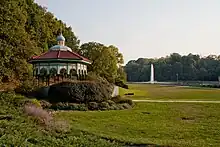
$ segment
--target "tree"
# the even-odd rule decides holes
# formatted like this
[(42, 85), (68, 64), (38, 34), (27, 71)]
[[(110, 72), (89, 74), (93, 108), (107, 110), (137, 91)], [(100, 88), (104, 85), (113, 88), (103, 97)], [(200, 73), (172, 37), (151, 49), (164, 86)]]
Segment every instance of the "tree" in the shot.
[(66, 44), (75, 51), (79, 52), (79, 45), (80, 41), (75, 35), (71, 28), (66, 26), (66, 24), (56, 18), (55, 18), (53, 14), (49, 12), (44, 8), (35, 3), (34, 4), (34, 0), (1, 0), (0, 3), (0, 52), (1, 69), (0, 74), (0, 81), (21, 80), (26, 75), (32, 73), (27, 62), (30, 57), (34, 55), (38, 55), (48, 50), (52, 46), (56, 44), (56, 38), (61, 28), (66, 40)]
[(210, 56), (201, 58), (199, 55), (196, 55), (190, 54), (186, 56), (182, 56), (177, 53), (174, 53), (169, 56), (157, 59), (154, 59), (140, 58), (136, 60), (132, 60), (127, 63), (125, 67), (125, 70), (127, 75), (128, 81), (149, 81), (150, 73), (150, 64), (153, 63), (155, 68), (155, 79), (158, 81), (176, 81), (177, 77), (177, 73), (178, 75), (179, 80), (199, 80), (204, 81), (202, 80), (216, 81), (220, 75), (220, 63), (219, 56), (211, 55)]
[(121, 66), (122, 62), (123, 64), (123, 57), (121, 53), (119, 53), (117, 48), (113, 46), (112, 45), (108, 47), (100, 43), (94, 42), (89, 42), (81, 45), (80, 50), (80, 51), (83, 55), (84, 56), (88, 58), (92, 61), (92, 65), (88, 67), (89, 71), (91, 71), (105, 78), (110, 82), (115, 82), (116, 78), (118, 81), (119, 79), (124, 80), (125, 75), (122, 67)]

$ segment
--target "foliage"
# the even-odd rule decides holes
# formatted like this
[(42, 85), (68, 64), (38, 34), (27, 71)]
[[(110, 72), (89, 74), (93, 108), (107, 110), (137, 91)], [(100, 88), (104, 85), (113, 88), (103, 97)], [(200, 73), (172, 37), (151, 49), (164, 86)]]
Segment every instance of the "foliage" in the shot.
[(93, 72), (88, 72), (87, 79), (89, 81), (93, 81), (101, 83), (107, 86), (108, 87), (113, 90), (114, 86), (112, 83), (110, 83), (104, 78), (98, 75)]
[(41, 102), (40, 101), (36, 99), (32, 99), (31, 101), (33, 105), (34, 104), (36, 107), (41, 108)]
[(15, 92), (20, 94), (27, 95), (31, 93), (37, 89), (37, 87), (33, 82), (31, 79), (28, 79), (24, 81), (20, 83), (20, 84), (15, 90)]
[(123, 104), (121, 103), (126, 103), (130, 105), (131, 106), (135, 105), (134, 104), (132, 100), (130, 99), (123, 98), (120, 96), (116, 96), (118, 97), (112, 97), (114, 98), (110, 99), (116, 103)]
[(52, 117), (47, 111), (42, 109), (42, 108), (35, 105), (31, 105), (29, 104), (24, 106), (24, 110), (25, 114), (30, 115), (28, 116), (32, 116), (39, 121), (39, 123), (46, 125), (47, 125), (51, 122), (53, 118)]
[(124, 64), (123, 63), (123, 55), (120, 53), (118, 48), (112, 45), (108, 46), (99, 43), (93, 42), (86, 43), (79, 46), (80, 42), (73, 32), (71, 27), (68, 27), (65, 23), (58, 19), (50, 12), (48, 12), (46, 8), (40, 6), (33, 1), (35, 0), (1, 0), (0, 15), (0, 25), (0, 62), (1, 60), (0, 69), (0, 82), (10, 82), (14, 80), (18, 80), (23, 81), (23, 77), (32, 75), (33, 73), (31, 66), (27, 61), (33, 56), (38, 55), (46, 51), (51, 47), (56, 44), (56, 36), (62, 31), (62, 32), (66, 39), (66, 45), (76, 52), (81, 53), (86, 57), (92, 60), (92, 64), (89, 68), (89, 70), (105, 78), (113, 84), (116, 79), (124, 81), (126, 77), (124, 72), (120, 65)]
[(56, 110), (74, 110), (83, 111), (87, 111), (88, 109), (86, 105), (84, 104), (69, 103), (64, 103), (61, 102), (54, 104), (49, 108)]
[(97, 82), (88, 82), (84, 81), (86, 82), (65, 82), (57, 84), (51, 86), (48, 93), (50, 102), (67, 102), (80, 103), (97, 102), (101, 102), (107, 100), (111, 98), (112, 90), (110, 87), (108, 87), (104, 84)]
[(95, 102), (89, 102), (88, 105), (89, 110), (98, 110), (99, 106), (99, 104)]
[[(123, 144), (116, 141), (111, 142), (107, 139), (104, 139), (96, 135), (92, 134), (86, 133), (77, 129), (75, 125), (70, 126), (68, 122), (62, 120), (62, 118), (53, 118), (54, 121), (50, 122), (46, 127), (39, 125), (33, 117), (25, 115), (22, 110), (26, 99), (25, 97), (16, 95), (12, 93), (0, 93), (0, 106), (1, 104), (0, 111), (0, 146), (45, 146), (49, 147), (62, 146), (92, 146), (103, 147), (101, 146), (112, 147), (123, 146)], [(35, 112), (36, 111), (30, 111)]]
[(152, 63), (154, 64), (155, 72), (155, 80), (160, 81), (197, 81), (195, 80), (204, 81), (216, 81), (218, 80), (218, 76), (220, 76), (220, 56), (216, 56), (212, 55), (205, 57), (201, 57), (197, 55), (190, 54), (186, 56), (182, 56), (177, 53), (174, 53), (164, 58), (155, 59), (139, 58), (139, 59), (135, 61), (136, 60), (129, 61), (125, 67), (125, 70), (127, 74), (128, 81), (138, 81), (140, 82), (145, 81), (149, 81), (150, 79), (150, 64)]
[(89, 111), (87, 110), (93, 111), (102, 110), (100, 111), (111, 110), (121, 110), (128, 109), (132, 108), (132, 105), (129, 104), (129, 101), (120, 101), (119, 103), (115, 103), (115, 102), (108, 100), (110, 101), (98, 102), (90, 102), (87, 104), (68, 103), (65, 103), (61, 102), (52, 104), (50, 108), (49, 106), (49, 109), (58, 110), (65, 110), (82, 111)]
[(99, 103), (99, 109), (102, 110), (109, 110), (110, 108), (108, 107), (110, 107), (108, 103), (109, 102), (103, 102)]
[(120, 69), (122, 69), (120, 65), (123, 64), (123, 56), (120, 52), (119, 54), (118, 48), (115, 47), (111, 45), (112, 46), (106, 46), (103, 44), (95, 42), (89, 42), (81, 45), (80, 50), (83, 55), (88, 58), (92, 61), (92, 65), (88, 67), (88, 70), (95, 73), (96, 74), (107, 79), (110, 83), (114, 83), (116, 79), (118, 79), (125, 80), (124, 71)]
[(34, 0), (2, 0), (0, 8), (0, 22), (5, 22), (0, 24), (0, 59), (1, 63), (0, 68), (0, 82), (9, 82), (13, 80), (23, 80), (24, 76), (32, 74), (31, 67), (27, 62), (30, 57), (34, 55), (38, 55), (43, 52), (47, 51), (50, 47), (56, 44), (56, 38), (61, 28), (66, 40), (66, 45), (73, 49), (75, 51), (79, 51), (79, 40), (72, 31), (71, 27), (67, 27), (66, 24), (56, 18), (55, 18), (53, 14), (49, 12), (44, 8), (35, 3)]
[(52, 104), (45, 100), (40, 100), (40, 104), (43, 109), (50, 108)]

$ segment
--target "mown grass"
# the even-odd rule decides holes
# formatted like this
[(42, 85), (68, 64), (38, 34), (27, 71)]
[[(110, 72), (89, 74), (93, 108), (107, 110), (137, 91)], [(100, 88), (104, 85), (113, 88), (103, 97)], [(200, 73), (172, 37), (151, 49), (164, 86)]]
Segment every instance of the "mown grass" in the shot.
[(151, 99), (158, 100), (156, 99), (165, 100), (210, 100), (220, 100), (220, 91), (219, 89), (205, 88), (184, 87), (166, 86), (154, 85), (146, 84), (129, 84), (129, 88), (128, 90), (120, 88), (120, 95), (124, 95), (125, 93), (132, 92), (134, 93), (134, 96), (126, 96), (132, 99)]
[(219, 130), (220, 122), (220, 109), (219, 104), (197, 104), (175, 103), (138, 103), (133, 110), (110, 111), (100, 112), (63, 112), (57, 113), (57, 117), (69, 120), (72, 126), (74, 126), (80, 130), (87, 132), (92, 133), (96, 136), (99, 136), (110, 139), (116, 139), (122, 141), (129, 141), (138, 144), (150, 144), (165, 145), (177, 147), (182, 146), (199, 147), (204, 146), (220, 146), (220, 139), (219, 141), (220, 134), (220, 128)]

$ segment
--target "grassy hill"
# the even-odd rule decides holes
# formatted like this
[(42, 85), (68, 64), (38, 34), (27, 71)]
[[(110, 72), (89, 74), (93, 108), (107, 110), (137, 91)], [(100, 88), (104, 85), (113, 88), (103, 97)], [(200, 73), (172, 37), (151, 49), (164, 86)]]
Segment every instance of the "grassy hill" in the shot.
[[(8, 94), (2, 93), (0, 95), (0, 106), (1, 104), (0, 111), (0, 145), (11, 146), (39, 146), (43, 147), (43, 146), (47, 147), (52, 146), (50, 147), (60, 146), (58, 147), (67, 146), (119, 146), (119, 143), (114, 143), (100, 137), (89, 134), (79, 130), (74, 126), (69, 126), (68, 120), (54, 120), (58, 123), (54, 123), (48, 126), (43, 125), (38, 122), (37, 118), (31, 116), (27, 116), (23, 111), (24, 106), (24, 102), (29, 99), (22, 96), (19, 96), (12, 93)], [(62, 127), (60, 130), (60, 125)]]

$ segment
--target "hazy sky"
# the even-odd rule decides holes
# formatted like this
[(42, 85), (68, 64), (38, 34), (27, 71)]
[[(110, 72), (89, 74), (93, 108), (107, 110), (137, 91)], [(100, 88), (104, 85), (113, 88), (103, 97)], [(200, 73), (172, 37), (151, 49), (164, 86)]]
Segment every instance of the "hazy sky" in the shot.
[(220, 0), (35, 0), (40, 4), (47, 7), (49, 11), (53, 13), (57, 17), (72, 27), (74, 32), (78, 36), (82, 43), (92, 41), (96, 41), (108, 45), (112, 44), (118, 47), (123, 54), (126, 62), (132, 59), (136, 59), (140, 57), (150, 57), (154, 58), (168, 55), (171, 53), (176, 52), (182, 54), (194, 53), (202, 55), (216, 54), (220, 54)]

